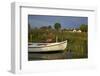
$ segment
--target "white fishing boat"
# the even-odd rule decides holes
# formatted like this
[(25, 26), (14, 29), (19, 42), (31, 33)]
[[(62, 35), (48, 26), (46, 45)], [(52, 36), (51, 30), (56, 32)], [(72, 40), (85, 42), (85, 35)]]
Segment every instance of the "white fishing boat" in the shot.
[(31, 52), (40, 52), (53, 51), (63, 51), (67, 46), (67, 40), (65, 41), (52, 43), (29, 43), (28, 47), (28, 51)]

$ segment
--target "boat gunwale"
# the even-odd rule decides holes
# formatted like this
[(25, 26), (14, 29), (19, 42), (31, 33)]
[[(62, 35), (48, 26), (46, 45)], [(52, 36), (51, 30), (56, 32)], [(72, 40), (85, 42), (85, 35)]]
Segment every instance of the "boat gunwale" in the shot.
[[(28, 48), (41, 48), (54, 46), (59, 45), (66, 43), (67, 43), (67, 39), (66, 41), (60, 42), (56, 44), (50, 43), (52, 44), (54, 45), (48, 45), (35, 47), (29, 47), (28, 45)], [(48, 44), (49, 44), (49, 43), (45, 43)]]

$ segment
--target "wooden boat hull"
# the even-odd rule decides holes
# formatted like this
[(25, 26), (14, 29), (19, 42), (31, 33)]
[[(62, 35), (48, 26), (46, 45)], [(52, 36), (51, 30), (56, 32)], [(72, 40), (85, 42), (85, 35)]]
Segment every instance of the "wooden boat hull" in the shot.
[(28, 46), (28, 52), (41, 52), (52, 51), (56, 51), (60, 50), (63, 51), (67, 46), (67, 39), (66, 41), (55, 43), (35, 43), (31, 45)]

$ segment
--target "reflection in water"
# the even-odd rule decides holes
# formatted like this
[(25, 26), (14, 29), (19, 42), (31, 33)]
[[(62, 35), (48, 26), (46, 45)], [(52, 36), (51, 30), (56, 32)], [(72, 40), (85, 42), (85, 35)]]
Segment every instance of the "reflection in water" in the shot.
[[(52, 52), (30, 52), (28, 53), (28, 57), (29, 61), (34, 60), (49, 60), (62, 59), (72, 59), (73, 57), (76, 53), (75, 52), (67, 51), (54, 51)], [(82, 58), (86, 58), (88, 57), (84, 57)], [(76, 57), (76, 58), (80, 58), (78, 57)], [(74, 57), (74, 58), (75, 58), (75, 57)]]

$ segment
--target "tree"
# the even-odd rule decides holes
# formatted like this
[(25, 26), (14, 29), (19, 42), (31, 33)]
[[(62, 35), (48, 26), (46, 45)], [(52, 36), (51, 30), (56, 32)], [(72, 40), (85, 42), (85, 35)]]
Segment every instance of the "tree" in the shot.
[(48, 29), (52, 29), (52, 26), (50, 25), (49, 24)]
[(80, 26), (80, 30), (83, 32), (87, 32), (88, 30), (88, 25), (84, 24), (81, 24)]
[(29, 24), (28, 24), (28, 29), (29, 33), (31, 29), (31, 25)]
[(61, 24), (60, 23), (56, 23), (55, 22), (54, 27), (57, 31), (61, 29)]
[(32, 41), (32, 33), (31, 35), (32, 29), (30, 24), (28, 24), (28, 40), (29, 42)]
[(61, 24), (60, 23), (56, 23), (55, 22), (54, 27), (56, 30), (56, 42), (58, 42), (58, 33), (61, 28)]
[(49, 28), (46, 26), (42, 26), (39, 28), (45, 30)]

